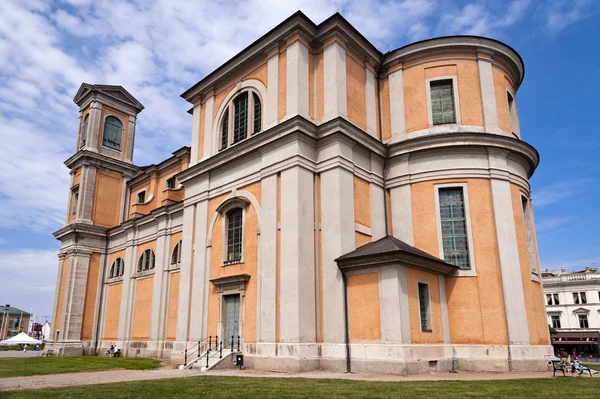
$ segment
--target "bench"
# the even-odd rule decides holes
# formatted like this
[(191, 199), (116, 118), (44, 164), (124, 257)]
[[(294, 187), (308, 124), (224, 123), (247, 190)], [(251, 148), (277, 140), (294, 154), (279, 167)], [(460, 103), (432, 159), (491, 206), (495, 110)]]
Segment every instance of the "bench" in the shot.
[(566, 366), (559, 361), (561, 360), (550, 360), (551, 363), (553, 367), (553, 377), (555, 377), (556, 371), (561, 371), (563, 374), (563, 376), (566, 376), (565, 372), (566, 370)]

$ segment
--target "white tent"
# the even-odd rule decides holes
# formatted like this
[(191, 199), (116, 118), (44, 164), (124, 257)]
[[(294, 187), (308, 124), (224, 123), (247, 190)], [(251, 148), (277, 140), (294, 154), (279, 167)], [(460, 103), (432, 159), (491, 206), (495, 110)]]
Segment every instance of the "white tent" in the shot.
[(28, 335), (22, 332), (17, 335), (8, 339), (0, 341), (0, 345), (18, 345), (22, 344), (31, 345), (42, 344), (42, 341), (29, 337)]

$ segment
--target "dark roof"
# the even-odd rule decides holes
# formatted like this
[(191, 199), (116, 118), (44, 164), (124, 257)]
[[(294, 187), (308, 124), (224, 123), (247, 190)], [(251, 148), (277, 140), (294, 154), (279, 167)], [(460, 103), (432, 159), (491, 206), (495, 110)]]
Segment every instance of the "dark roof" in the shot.
[(18, 315), (29, 316), (30, 314), (31, 313), (22, 310), (15, 307), (9, 306), (1, 306), (0, 309), (0, 315), (6, 313), (10, 315)]
[(443, 261), (441, 259), (414, 247), (392, 236), (387, 235), (379, 240), (366, 244), (353, 251), (339, 257), (335, 261), (353, 259), (367, 256), (388, 254), (389, 253), (394, 253), (399, 251), (404, 252), (438, 261)]
[(392, 236), (388, 235), (380, 239), (362, 246), (354, 250), (335, 259), (341, 269), (352, 268), (368, 267), (391, 262), (394, 263), (399, 263), (444, 274), (450, 274), (459, 268), (450, 264), (439, 258), (412, 246)]

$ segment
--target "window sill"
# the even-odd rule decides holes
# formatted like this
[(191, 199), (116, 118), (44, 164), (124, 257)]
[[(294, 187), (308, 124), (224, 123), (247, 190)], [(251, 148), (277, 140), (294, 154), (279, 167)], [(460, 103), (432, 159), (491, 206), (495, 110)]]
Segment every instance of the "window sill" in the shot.
[(102, 148), (117, 152), (121, 153), (121, 149), (120, 148), (118, 149), (111, 147), (107, 146), (104, 144), (102, 144)]
[(154, 275), (155, 269), (148, 269), (150, 270), (146, 270), (139, 272), (139, 271), (135, 273), (134, 278), (141, 278), (149, 276)]
[(245, 262), (241, 259), (237, 259), (239, 260), (224, 261), (222, 265), (222, 267), (224, 267), (238, 264), (242, 264)]
[(426, 333), (433, 333), (432, 329), (428, 329), (424, 330), (422, 328), (421, 332)]
[(170, 271), (178, 271), (180, 269), (181, 265), (182, 264), (179, 263), (175, 264), (171, 264), (169, 270)]
[(114, 284), (123, 282), (123, 276), (119, 276), (119, 277), (108, 278), (105, 283), (108, 284)]

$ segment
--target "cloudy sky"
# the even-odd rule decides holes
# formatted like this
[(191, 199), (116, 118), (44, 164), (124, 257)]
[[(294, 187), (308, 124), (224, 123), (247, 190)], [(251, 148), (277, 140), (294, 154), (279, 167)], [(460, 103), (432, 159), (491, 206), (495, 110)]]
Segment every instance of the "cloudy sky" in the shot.
[(34, 311), (41, 320), (50, 315), (56, 277), (58, 242), (50, 235), (65, 222), (69, 174), (63, 163), (74, 151), (78, 113), (73, 98), (81, 82), (122, 85), (147, 107), (137, 120), (135, 164), (157, 163), (191, 140), (191, 116), (186, 113), (188, 106), (178, 95), (298, 9), (318, 23), (338, 10), (383, 52), (411, 42), (440, 35), (467, 34), (490, 36), (510, 44), (522, 55), (526, 66), (525, 81), (517, 95), (522, 137), (540, 151), (542, 162), (532, 180), (539, 247), (543, 268), (579, 268), (600, 260), (599, 222), (600, 133), (597, 122), (600, 73), (597, 39), (600, 35), (599, 2), (591, 0), (440, 1), (427, 0), (379, 1), (336, 0), (332, 1), (248, 0), (243, 2), (147, 0), (123, 1), (99, 0), (0, 0), (0, 302)]

